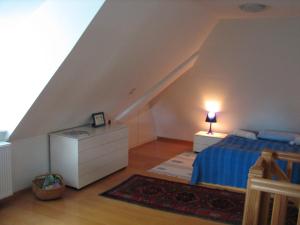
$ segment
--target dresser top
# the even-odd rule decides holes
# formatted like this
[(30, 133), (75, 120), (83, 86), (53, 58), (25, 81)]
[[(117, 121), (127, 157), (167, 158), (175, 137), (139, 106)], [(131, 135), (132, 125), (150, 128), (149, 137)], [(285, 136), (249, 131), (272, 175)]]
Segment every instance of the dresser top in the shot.
[(202, 136), (216, 138), (221, 138), (221, 139), (226, 137), (228, 135), (224, 133), (221, 133), (213, 132), (213, 134), (209, 134), (205, 131), (200, 131), (195, 134), (197, 136)]
[(115, 131), (122, 129), (127, 128), (125, 125), (121, 124), (115, 124), (111, 125), (107, 125), (102, 127), (93, 128), (95, 127), (87, 126), (82, 126), (74, 128), (64, 130), (56, 132), (51, 133), (48, 135), (53, 135), (62, 136), (70, 138), (79, 140), (92, 137), (94, 136), (101, 135)]

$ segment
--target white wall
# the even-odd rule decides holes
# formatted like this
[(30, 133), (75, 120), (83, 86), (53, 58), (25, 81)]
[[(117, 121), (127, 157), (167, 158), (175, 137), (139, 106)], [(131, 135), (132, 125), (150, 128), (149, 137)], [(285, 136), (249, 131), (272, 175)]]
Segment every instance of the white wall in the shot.
[[(69, 55), (60, 67), (14, 131), (10, 139), (13, 144), (14, 181), (15, 191), (29, 186), (35, 175), (47, 172), (48, 165), (48, 149), (45, 138), (47, 133), (58, 130), (77, 126), (88, 122), (93, 112), (104, 111), (109, 119), (121, 112), (146, 93), (185, 60), (198, 50), (215, 21), (201, 5), (193, 0), (179, 1), (162, 1), (158, 0), (152, 1), (110, 0), (105, 3)], [(131, 128), (130, 141), (131, 146), (135, 146), (151, 140), (155, 137), (152, 119), (147, 110), (138, 113), (129, 123)], [(133, 88), (137, 88), (133, 94), (129, 93)]]
[(145, 106), (145, 107), (140, 110), (136, 112), (130, 117), (129, 117), (125, 123), (128, 127), (129, 131), (129, 148), (132, 148), (146, 143), (152, 141), (156, 139), (155, 127), (153, 117), (148, 105)]
[(43, 174), (48, 173), (49, 165), (48, 142), (48, 136), (46, 135), (39, 136), (25, 139), (23, 139), (12, 142), (11, 146), (12, 152), (13, 179), (13, 190), (18, 191), (31, 186), (31, 182), (35, 176)]
[[(76, 126), (87, 123), (92, 113), (102, 111), (112, 118), (121, 112), (143, 95), (195, 52), (197, 51), (215, 19), (209, 15), (199, 2), (193, 0), (177, 1), (164, 1), (156, 0), (152, 1), (110, 0), (105, 3), (69, 55), (57, 71), (11, 136), (11, 140), (15, 140), (28, 137), (42, 135), (52, 131)], [(134, 93), (128, 94), (133, 88), (137, 89)]]
[(152, 102), (152, 110), (158, 136), (168, 137), (188, 140), (192, 140), (194, 133), (199, 130), (208, 128), (208, 124), (204, 123), (205, 117), (205, 101), (212, 100), (219, 101), (222, 109), (218, 115), (219, 122), (213, 126), (218, 131), (230, 131), (237, 128), (254, 129), (262, 129), (266, 128), (282, 130), (300, 131), (300, 99), (299, 95), (300, 73), (300, 43), (300, 17), (287, 19), (260, 19), (238, 20), (222, 20), (215, 28), (201, 48), (198, 60), (193, 68), (179, 79)]
[[(198, 1), (191, 0), (167, 1), (156, 0), (152, 1), (109, 0), (102, 8), (67, 58), (27, 113), (11, 137), (14, 147), (14, 175), (15, 191), (29, 185), (34, 176), (47, 171), (48, 156), (45, 135), (52, 131), (75, 126), (86, 123), (93, 112), (104, 111), (109, 118), (113, 118), (137, 100), (184, 61), (199, 49), (216, 20)], [(242, 119), (253, 113), (252, 106), (261, 107), (262, 103), (255, 105), (252, 98), (247, 98), (252, 92), (251, 86), (257, 86), (251, 78), (247, 87), (247, 81), (253, 72), (256, 79), (269, 80), (270, 75), (278, 76), (281, 62), (284, 61), (282, 72), (292, 76), (289, 72), (297, 70), (293, 62), (298, 59), (299, 21), (271, 20), (262, 20), (263, 22), (250, 21), (246, 22), (238, 21), (222, 22), (207, 42), (196, 67), (168, 89), (154, 103), (153, 112), (158, 135), (169, 137), (191, 140), (193, 132), (200, 129), (204, 117), (202, 103), (205, 98), (216, 98), (222, 101), (223, 106), (218, 130), (227, 130), (247, 123), (247, 119), (241, 124)], [(129, 125), (134, 135), (129, 138), (132, 146), (154, 138), (151, 115), (147, 110), (131, 118)], [(299, 115), (296, 105), (300, 102), (295, 98), (293, 104), (288, 106), (289, 117), (291, 108), (295, 107), (294, 114)], [(244, 100), (251, 102), (242, 112), (237, 112)], [(278, 59), (272, 51), (285, 53), (283, 59)], [(264, 48), (268, 49), (265, 54), (251, 53), (256, 48), (259, 52)], [(236, 88), (238, 79), (244, 81), (244, 86)], [(249, 66), (247, 60), (248, 56), (242, 52), (251, 52)], [(255, 98), (265, 90), (260, 86)], [(245, 94), (240, 98), (236, 98), (240, 93), (240, 88)], [(133, 88), (137, 88), (133, 95), (129, 93)], [(295, 90), (296, 81), (289, 92)], [(270, 64), (264, 69), (264, 63)], [(248, 125), (253, 125), (253, 118)], [(266, 97), (275, 94), (271, 92)], [(288, 51), (292, 51), (292, 58)], [(287, 40), (286, 45), (281, 45)], [(257, 40), (261, 41), (257, 46)], [(271, 66), (272, 70), (266, 70)], [(293, 97), (297, 91), (293, 91)], [(228, 78), (227, 74), (233, 77)]]

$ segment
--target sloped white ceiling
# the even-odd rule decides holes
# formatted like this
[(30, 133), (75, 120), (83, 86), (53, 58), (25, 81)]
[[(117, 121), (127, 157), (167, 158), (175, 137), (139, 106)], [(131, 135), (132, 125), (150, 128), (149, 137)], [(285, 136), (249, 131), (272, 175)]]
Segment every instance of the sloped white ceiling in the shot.
[(2, 0), (0, 4), (0, 28), (1, 32), (0, 39), (0, 60), (1, 64), (0, 69), (1, 85), (0, 92), (1, 100), (0, 123), (0, 130), (6, 130), (9, 134), (13, 131), (59, 67), (68, 55), (100, 8), (105, 0), (89, 0), (88, 2), (80, 1), (72, 2), (68, 1), (38, 0), (30, 1), (26, 4), (18, 1)]
[[(152, 1), (110, 0), (105, 3), (70, 54), (58, 70), (11, 136), (11, 140), (19, 139), (47, 133), (52, 131), (80, 125), (89, 121), (90, 115), (94, 112), (103, 111), (111, 118), (123, 110), (141, 96), (145, 94), (149, 89), (171, 72), (175, 68), (197, 51), (206, 35), (216, 21), (197, 1), (190, 0), (180, 1)], [(132, 89), (136, 89), (132, 95), (128, 94)]]
[[(247, 1), (244, 0), (146, 0), (142, 1), (130, 0), (107, 0), (70, 54), (58, 70), (15, 130), (10, 139), (14, 140), (44, 134), (52, 131), (80, 125), (88, 122), (92, 112), (104, 111), (109, 118), (113, 118), (129, 108), (151, 91), (154, 87), (194, 54), (198, 51), (208, 34), (219, 19), (232, 18), (283, 17), (300, 15), (300, 2), (296, 0), (260, 0), (269, 6), (267, 11), (257, 14), (243, 13), (238, 9), (238, 5)], [(254, 0), (249, 0), (246, 2), (257, 2)], [(128, 94), (134, 90), (133, 94)]]

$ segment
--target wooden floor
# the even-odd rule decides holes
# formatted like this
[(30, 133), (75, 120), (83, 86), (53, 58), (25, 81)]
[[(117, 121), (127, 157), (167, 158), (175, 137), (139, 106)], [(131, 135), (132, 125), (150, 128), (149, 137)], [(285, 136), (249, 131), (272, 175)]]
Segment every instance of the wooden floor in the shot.
[(130, 150), (128, 168), (124, 169), (79, 191), (71, 189), (67, 189), (63, 199), (55, 201), (45, 202), (39, 201), (34, 198), (30, 190), (23, 191), (17, 194), (13, 197), (0, 202), (0, 225), (169, 225), (190, 225), (188, 224), (214, 225), (221, 224), (214, 222), (205, 220), (189, 216), (185, 216), (139, 206), (98, 196), (98, 194), (116, 185), (133, 174), (141, 174), (175, 180), (174, 178), (160, 176), (145, 172), (150, 168), (184, 151), (191, 151), (192, 147), (191, 143), (180, 142), (164, 140), (160, 140), (149, 143), (137, 148)]

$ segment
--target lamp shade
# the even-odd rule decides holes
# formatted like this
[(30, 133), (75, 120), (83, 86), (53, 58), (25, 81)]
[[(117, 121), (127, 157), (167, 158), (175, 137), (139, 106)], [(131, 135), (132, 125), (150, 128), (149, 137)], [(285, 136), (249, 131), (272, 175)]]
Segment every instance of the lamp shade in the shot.
[(214, 112), (209, 112), (208, 111), (207, 116), (205, 121), (211, 123), (216, 123), (217, 121), (216, 113)]

